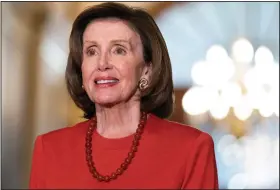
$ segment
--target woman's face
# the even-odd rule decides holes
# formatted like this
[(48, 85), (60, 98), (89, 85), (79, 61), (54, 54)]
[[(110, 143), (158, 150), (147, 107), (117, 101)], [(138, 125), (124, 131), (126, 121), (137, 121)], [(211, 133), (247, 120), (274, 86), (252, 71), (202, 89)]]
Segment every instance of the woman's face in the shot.
[(150, 73), (150, 69), (145, 62), (143, 56), (143, 48), (140, 37), (137, 33), (128, 26), (124, 21), (116, 19), (102, 19), (94, 21), (88, 25), (84, 33), (83, 40), (83, 55), (82, 70), (83, 84), (86, 91), (91, 100), (97, 104), (102, 105), (112, 105), (128, 101), (130, 98), (139, 96), (138, 84), (141, 77), (148, 79), (148, 74)]

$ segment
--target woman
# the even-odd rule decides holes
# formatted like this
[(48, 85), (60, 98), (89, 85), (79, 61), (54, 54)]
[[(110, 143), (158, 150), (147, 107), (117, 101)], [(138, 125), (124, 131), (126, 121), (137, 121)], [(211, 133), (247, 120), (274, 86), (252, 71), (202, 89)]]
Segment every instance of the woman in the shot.
[(105, 3), (90, 8), (81, 13), (74, 22), (70, 38), (70, 50), (66, 72), (67, 88), (76, 105), (84, 111), (84, 117), (88, 120), (69, 127), (38, 136), (36, 140), (34, 149), (30, 182), (30, 188), (80, 189), (95, 188), (99, 189), (104, 188), (153, 188), (158, 189), (167, 188), (171, 189), (202, 188), (217, 189), (218, 183), (213, 140), (209, 135), (194, 128), (163, 119), (171, 115), (173, 107), (173, 87), (171, 65), (167, 49), (163, 38), (157, 26), (151, 16), (142, 10), (127, 7), (121, 4), (113, 3)]

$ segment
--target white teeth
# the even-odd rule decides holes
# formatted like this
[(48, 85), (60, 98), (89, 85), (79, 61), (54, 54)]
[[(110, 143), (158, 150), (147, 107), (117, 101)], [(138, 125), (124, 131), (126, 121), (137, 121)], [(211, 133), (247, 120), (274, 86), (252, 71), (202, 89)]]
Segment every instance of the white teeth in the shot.
[(113, 83), (118, 82), (118, 80), (99, 80), (95, 83), (100, 84)]

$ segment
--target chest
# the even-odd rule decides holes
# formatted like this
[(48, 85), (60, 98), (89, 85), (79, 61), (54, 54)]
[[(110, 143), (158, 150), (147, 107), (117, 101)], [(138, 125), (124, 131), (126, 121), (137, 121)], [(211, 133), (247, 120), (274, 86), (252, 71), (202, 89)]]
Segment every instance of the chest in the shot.
[[(184, 177), (184, 168), (185, 164), (184, 159), (181, 158), (179, 153), (172, 151), (172, 149), (156, 149), (153, 146), (140, 149), (137, 151), (135, 156), (125, 172), (115, 180), (108, 183), (98, 181), (92, 177), (88, 169), (83, 151), (72, 152), (71, 156), (56, 155), (56, 162), (48, 162), (46, 181), (48, 188), (106, 188), (104, 189), (113, 188), (150, 188), (161, 189), (166, 188), (171, 189), (180, 188), (180, 186)], [(97, 168), (100, 173), (106, 175), (111, 173), (119, 167), (125, 158), (128, 152), (125, 148), (121, 150), (96, 150), (93, 154), (93, 158)]]

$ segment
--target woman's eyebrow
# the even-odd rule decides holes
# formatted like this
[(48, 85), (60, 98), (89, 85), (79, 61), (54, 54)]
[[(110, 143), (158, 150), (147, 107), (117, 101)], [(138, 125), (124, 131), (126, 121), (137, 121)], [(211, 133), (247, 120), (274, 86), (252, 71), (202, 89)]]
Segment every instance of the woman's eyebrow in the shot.
[[(111, 44), (118, 43), (123, 43), (127, 44), (131, 47), (133, 47), (132, 41), (129, 39), (130, 40), (122, 39), (115, 39), (110, 41)], [(91, 44), (98, 45), (98, 43), (96, 41), (92, 40), (86, 40), (85, 39), (84, 44)]]
[(97, 44), (97, 42), (96, 41), (86, 40), (82, 43), (86, 44), (84, 43)]
[(119, 39), (114, 39), (116, 40), (112, 40), (111, 43), (111, 44), (116, 43), (123, 43), (127, 44), (131, 47), (132, 47), (131, 40)]

